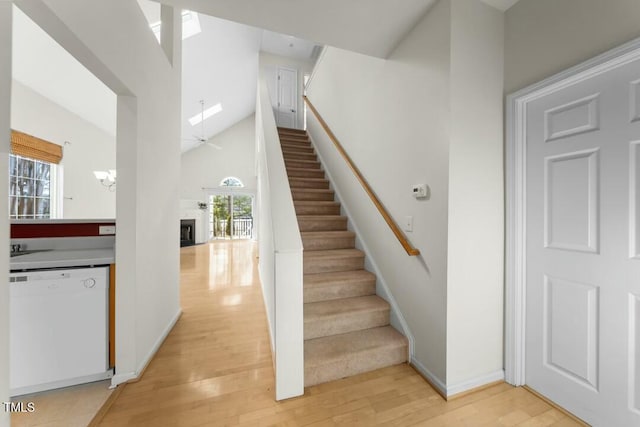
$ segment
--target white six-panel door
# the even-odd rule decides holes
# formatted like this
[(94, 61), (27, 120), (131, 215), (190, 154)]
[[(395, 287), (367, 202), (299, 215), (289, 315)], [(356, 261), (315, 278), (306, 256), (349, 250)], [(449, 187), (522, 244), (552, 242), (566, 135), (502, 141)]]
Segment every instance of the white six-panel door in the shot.
[(640, 426), (640, 223), (640, 61), (635, 61), (529, 102), (526, 113), (526, 370), (526, 384), (591, 424), (598, 426)]
[(278, 101), (276, 118), (278, 126), (289, 128), (297, 128), (297, 102), (298, 98), (297, 83), (297, 70), (283, 67), (278, 67), (277, 74), (277, 93)]

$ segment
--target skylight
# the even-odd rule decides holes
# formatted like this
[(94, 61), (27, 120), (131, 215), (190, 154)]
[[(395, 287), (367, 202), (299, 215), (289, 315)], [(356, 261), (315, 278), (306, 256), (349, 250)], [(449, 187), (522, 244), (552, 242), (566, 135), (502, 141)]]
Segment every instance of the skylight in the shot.
[[(197, 13), (189, 10), (184, 10), (182, 13), (182, 41), (201, 32), (201, 28), (198, 15)], [(160, 41), (161, 27), (161, 21), (149, 25), (151, 28), (158, 41)]]
[(221, 102), (213, 106), (206, 109), (202, 112), (190, 118), (189, 121), (192, 126), (195, 126), (205, 120), (222, 111)]

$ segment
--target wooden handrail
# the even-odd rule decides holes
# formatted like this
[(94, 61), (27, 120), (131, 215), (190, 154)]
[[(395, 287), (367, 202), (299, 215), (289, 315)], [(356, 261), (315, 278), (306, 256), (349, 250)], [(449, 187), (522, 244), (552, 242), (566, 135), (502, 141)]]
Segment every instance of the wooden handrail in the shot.
[(406, 236), (398, 226), (382, 204), (359, 170), (322, 117), (307, 97), (304, 95), (304, 100), (314, 114), (325, 131), (334, 144), (336, 148), (341, 155), (360, 183), (398, 240), (409, 256), (416, 256), (420, 254), (419, 250), (411, 245)]

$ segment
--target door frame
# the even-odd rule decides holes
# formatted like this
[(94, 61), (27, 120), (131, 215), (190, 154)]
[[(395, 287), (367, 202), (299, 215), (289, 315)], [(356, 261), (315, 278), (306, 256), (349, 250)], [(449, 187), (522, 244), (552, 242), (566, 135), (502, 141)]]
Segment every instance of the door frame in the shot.
[(526, 116), (529, 103), (570, 86), (615, 69), (640, 58), (640, 37), (620, 46), (507, 96), (506, 105), (506, 148), (505, 153), (506, 205), (505, 302), (505, 381), (516, 386), (525, 385), (525, 370), (526, 284), (526, 161)]
[(294, 120), (294, 124), (293, 128), (298, 129), (298, 119), (300, 98), (299, 84), (299, 80), (298, 76), (299, 70), (288, 66), (278, 65), (276, 68), (276, 97), (277, 109), (278, 115), (280, 112), (280, 90), (281, 86), (280, 71), (281, 70), (293, 71), (295, 75), (295, 82), (294, 86), (295, 90), (295, 105)]
[[(245, 189), (242, 187), (222, 187), (219, 189), (210, 189), (206, 191), (207, 209), (207, 226), (210, 226), (208, 209), (209, 209), (211, 197), (220, 196), (228, 196), (232, 197), (232, 201), (234, 196), (247, 196), (251, 197), (252, 203), (252, 215), (254, 227), (253, 226), (250, 240), (256, 240), (256, 229), (255, 225), (257, 224), (256, 213), (256, 195), (254, 191)], [(208, 234), (212, 234), (212, 230), (208, 229)], [(230, 214), (233, 221), (233, 213)], [(232, 236), (230, 240), (234, 240)], [(212, 241), (210, 237), (208, 241)]]

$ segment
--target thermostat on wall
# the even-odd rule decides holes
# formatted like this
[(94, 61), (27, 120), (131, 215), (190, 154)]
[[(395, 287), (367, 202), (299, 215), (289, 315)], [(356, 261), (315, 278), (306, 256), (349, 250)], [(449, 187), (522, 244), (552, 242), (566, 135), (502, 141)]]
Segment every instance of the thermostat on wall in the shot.
[(412, 186), (412, 194), (414, 198), (419, 199), (424, 199), (429, 198), (430, 190), (427, 184), (417, 184)]

